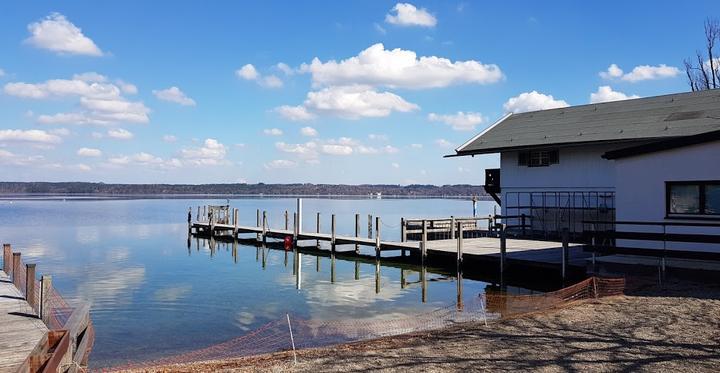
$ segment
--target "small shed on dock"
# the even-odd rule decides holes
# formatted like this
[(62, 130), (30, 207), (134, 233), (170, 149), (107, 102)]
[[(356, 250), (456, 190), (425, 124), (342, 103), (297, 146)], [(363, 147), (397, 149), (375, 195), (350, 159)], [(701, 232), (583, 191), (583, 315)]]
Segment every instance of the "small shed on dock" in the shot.
[(707, 90), (506, 115), (488, 128), (458, 147), (450, 157), (500, 153), (501, 168), (486, 170), (485, 188), (495, 195), (504, 215), (528, 215), (532, 221), (532, 231), (552, 236), (564, 228), (581, 235), (588, 228), (584, 221), (607, 221), (638, 220), (648, 222), (720, 220), (718, 189), (720, 179), (720, 90)]

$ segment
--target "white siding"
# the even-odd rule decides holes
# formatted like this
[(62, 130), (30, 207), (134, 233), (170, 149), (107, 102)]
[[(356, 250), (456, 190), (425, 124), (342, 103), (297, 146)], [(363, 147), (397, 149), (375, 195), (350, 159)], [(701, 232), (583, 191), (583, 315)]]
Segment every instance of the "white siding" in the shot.
[[(618, 221), (678, 222), (683, 220), (665, 219), (666, 202), (665, 189), (665, 181), (720, 180), (720, 141), (701, 144), (686, 147), (616, 160), (616, 217)], [(719, 245), (674, 243), (667, 246), (668, 248), (720, 251)], [(677, 228), (668, 228), (668, 232), (678, 232), (720, 234), (720, 228)], [(637, 240), (632, 246), (631, 241), (617, 242), (626, 246), (639, 247)], [(641, 231), (641, 227), (624, 227), (625, 230)], [(660, 245), (641, 245), (645, 247), (657, 247)]]
[[(501, 188), (504, 201), (506, 193), (518, 192), (587, 191), (613, 191), (615, 186), (614, 162), (603, 159), (602, 155), (606, 152), (623, 146), (615, 145), (593, 145), (589, 146), (565, 147), (559, 149), (559, 163), (544, 167), (530, 167), (518, 165), (518, 152), (502, 152), (501, 157)], [(503, 207), (503, 214), (507, 213)]]

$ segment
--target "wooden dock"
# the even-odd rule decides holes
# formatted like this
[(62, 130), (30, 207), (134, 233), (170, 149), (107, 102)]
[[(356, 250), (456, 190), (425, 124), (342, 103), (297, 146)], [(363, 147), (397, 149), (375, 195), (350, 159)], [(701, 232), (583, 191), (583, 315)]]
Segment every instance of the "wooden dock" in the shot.
[(46, 336), (49, 330), (42, 320), (37, 317), (33, 309), (13, 283), (10, 278), (4, 271), (0, 271), (0, 372), (18, 372), (28, 357)]
[[(271, 238), (290, 240), (292, 245), (297, 245), (303, 241), (330, 242), (330, 251), (335, 252), (337, 246), (347, 245), (354, 246), (354, 251), (359, 254), (361, 246), (374, 248), (378, 259), (383, 251), (399, 251), (403, 257), (406, 253), (421, 256), (423, 264), (428, 256), (454, 256), (460, 266), (464, 260), (484, 259), (498, 261), (500, 265), (500, 273), (504, 272), (505, 262), (508, 260), (559, 266), (565, 279), (568, 266), (575, 265), (584, 266), (589, 255), (583, 252), (584, 245), (570, 242), (566, 231), (561, 242), (523, 239), (508, 237), (508, 226), (501, 223), (505, 217), (496, 216), (464, 218), (428, 219), (401, 219), (401, 240), (388, 240), (382, 236), (380, 218), (368, 216), (367, 236), (360, 236), (360, 214), (355, 214), (355, 234), (351, 236), (336, 234), (335, 215), (331, 215), (330, 233), (320, 232), (320, 214), (316, 214), (317, 226), (314, 232), (301, 231), (302, 223), (302, 203), (298, 199), (298, 212), (293, 213), (292, 224), (289, 219), (289, 214), (285, 211), (285, 229), (269, 228), (267, 212), (256, 210), (257, 226), (239, 225), (238, 209), (231, 209), (229, 205), (198, 207), (197, 221), (192, 221), (192, 209), (188, 214), (188, 228), (190, 233), (213, 238), (240, 239), (242, 234), (254, 234), (259, 242)], [(410, 235), (421, 238), (416, 241), (408, 241)], [(514, 227), (524, 230), (525, 225)], [(435, 239), (428, 239), (431, 233)]]

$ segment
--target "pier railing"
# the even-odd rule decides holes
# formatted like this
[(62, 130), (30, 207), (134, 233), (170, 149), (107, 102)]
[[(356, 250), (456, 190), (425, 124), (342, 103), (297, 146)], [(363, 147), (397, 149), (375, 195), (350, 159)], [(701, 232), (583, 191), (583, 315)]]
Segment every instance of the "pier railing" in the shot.
[(47, 372), (61, 371), (75, 372), (81, 370), (86, 370), (90, 352), (94, 342), (94, 329), (89, 315), (90, 306), (86, 302), (72, 308), (57, 291), (52, 284), (52, 277), (48, 275), (43, 275), (38, 279), (36, 275), (36, 263), (24, 264), (21, 252), (13, 252), (11, 244), (3, 244), (3, 270), (9, 277), (20, 292), (36, 317), (42, 320), (49, 330), (27, 358), (21, 370), (32, 372), (42, 371)]
[(591, 249), (595, 252), (615, 254), (624, 254), (663, 257), (674, 257), (692, 259), (720, 260), (720, 223), (696, 222), (673, 222), (663, 221), (659, 222), (639, 221), (603, 221), (590, 220), (582, 222), (590, 227), (585, 233)]

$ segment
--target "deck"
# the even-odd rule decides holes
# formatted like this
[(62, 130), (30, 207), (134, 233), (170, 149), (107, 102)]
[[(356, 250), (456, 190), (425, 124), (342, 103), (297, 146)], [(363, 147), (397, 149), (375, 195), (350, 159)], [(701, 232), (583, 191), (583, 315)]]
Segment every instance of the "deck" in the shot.
[[(505, 259), (550, 264), (562, 264), (562, 242), (507, 238)], [(354, 236), (343, 236), (319, 232), (299, 232), (297, 236), (297, 241), (321, 241), (333, 243), (337, 245), (356, 245), (373, 247), (380, 251), (396, 251), (400, 250), (421, 253), (421, 241), (396, 241)], [(212, 224), (212, 237), (238, 238), (238, 234), (255, 234), (259, 237), (276, 238), (294, 237), (296, 233), (292, 230), (268, 228), (227, 224)], [(500, 259), (501, 238), (497, 237), (481, 237), (477, 238), (464, 238), (462, 244), (462, 258), (471, 259), (480, 257)], [(429, 240), (426, 247), (428, 255), (457, 255), (458, 239), (446, 239), (442, 240)], [(583, 244), (568, 243), (568, 265), (584, 265), (585, 260), (590, 256), (583, 252)], [(208, 222), (195, 222), (190, 226), (197, 232), (210, 233), (211, 227)]]
[(37, 318), (29, 304), (25, 301), (20, 291), (15, 287), (6, 273), (0, 270), (0, 372), (14, 372), (18, 370), (38, 344), (48, 334), (48, 329), (41, 319)]

